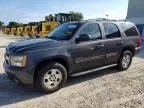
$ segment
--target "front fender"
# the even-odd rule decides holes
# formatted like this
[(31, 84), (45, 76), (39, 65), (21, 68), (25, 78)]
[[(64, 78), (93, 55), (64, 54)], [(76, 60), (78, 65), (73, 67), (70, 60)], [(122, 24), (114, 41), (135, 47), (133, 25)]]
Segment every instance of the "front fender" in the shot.
[(36, 68), (38, 64), (44, 61), (52, 60), (61, 59), (65, 60), (68, 64), (69, 67), (71, 67), (73, 60), (72, 62), (72, 58), (67, 49), (63, 48), (58, 49), (60, 48), (53, 48), (55, 49), (39, 50), (41, 51), (29, 52), (28, 55), (28, 65), (34, 67), (32, 68)]

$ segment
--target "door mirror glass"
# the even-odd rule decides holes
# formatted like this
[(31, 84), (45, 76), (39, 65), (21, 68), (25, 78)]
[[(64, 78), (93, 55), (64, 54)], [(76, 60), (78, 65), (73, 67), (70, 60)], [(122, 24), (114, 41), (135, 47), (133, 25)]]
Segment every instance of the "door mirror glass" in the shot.
[(77, 37), (77, 42), (86, 41), (92, 40), (91, 39), (89, 34), (80, 34), (78, 38)]

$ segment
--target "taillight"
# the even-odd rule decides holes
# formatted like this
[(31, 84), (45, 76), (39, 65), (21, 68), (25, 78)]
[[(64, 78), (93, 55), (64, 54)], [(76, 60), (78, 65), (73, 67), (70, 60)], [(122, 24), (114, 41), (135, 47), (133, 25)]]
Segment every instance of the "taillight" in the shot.
[(142, 40), (141, 36), (138, 36), (137, 41), (137, 47), (140, 47), (142, 43)]

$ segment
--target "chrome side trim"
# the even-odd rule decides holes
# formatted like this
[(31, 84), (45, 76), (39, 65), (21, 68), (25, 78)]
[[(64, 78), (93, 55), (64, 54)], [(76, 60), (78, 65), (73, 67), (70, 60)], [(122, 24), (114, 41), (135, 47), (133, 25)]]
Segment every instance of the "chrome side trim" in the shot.
[(81, 72), (79, 73), (73, 74), (70, 76), (74, 77), (87, 74), (92, 73), (96, 71), (102, 70), (108, 68), (113, 67), (118, 65), (116, 64), (111, 64), (113, 65), (109, 65), (102, 67), (90, 70)]
[(107, 58), (119, 55), (121, 55), (117, 52), (113, 52), (115, 53), (110, 53), (106, 54), (106, 56)]
[(105, 55), (98, 55), (100, 56), (96, 56), (85, 58), (83, 57), (75, 58), (75, 63), (81, 63), (90, 61), (94, 60), (101, 59), (105, 58)]

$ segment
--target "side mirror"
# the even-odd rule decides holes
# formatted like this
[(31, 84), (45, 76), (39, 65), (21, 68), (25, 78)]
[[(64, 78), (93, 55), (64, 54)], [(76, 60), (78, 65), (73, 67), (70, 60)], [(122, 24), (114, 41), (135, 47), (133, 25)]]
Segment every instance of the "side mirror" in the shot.
[(89, 34), (80, 34), (78, 38), (75, 40), (78, 42), (85, 41), (89, 41), (91, 39)]

